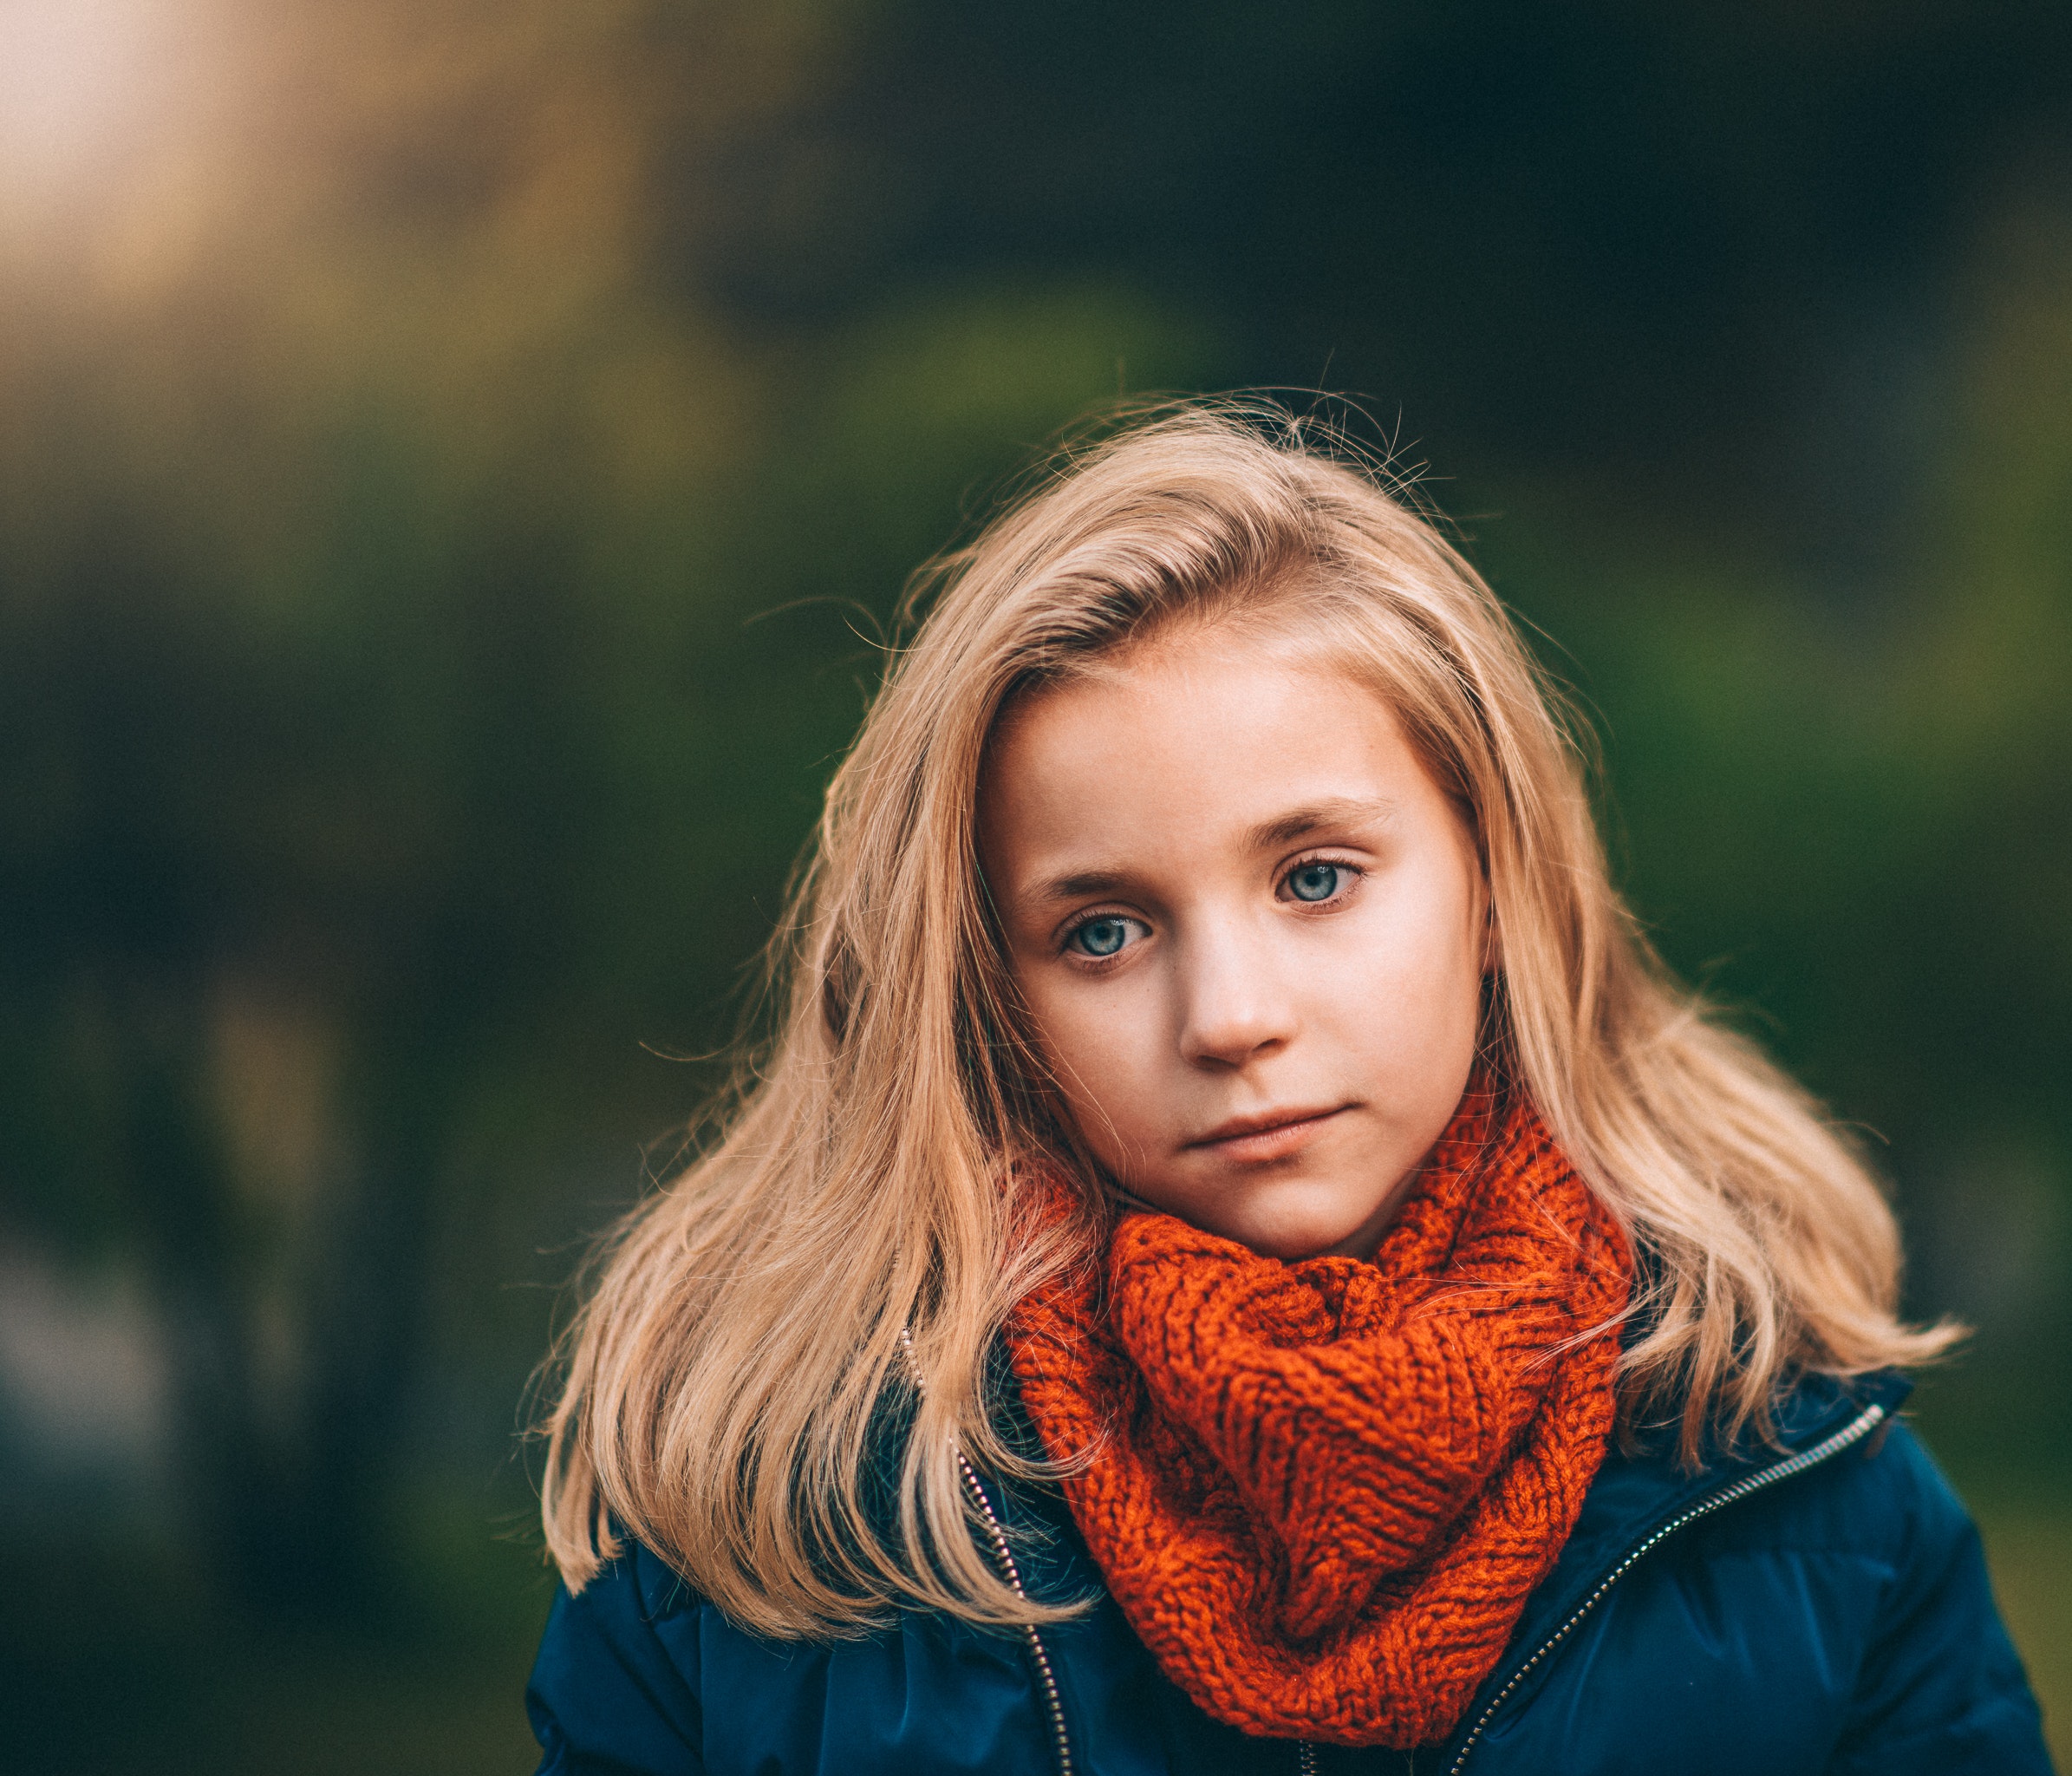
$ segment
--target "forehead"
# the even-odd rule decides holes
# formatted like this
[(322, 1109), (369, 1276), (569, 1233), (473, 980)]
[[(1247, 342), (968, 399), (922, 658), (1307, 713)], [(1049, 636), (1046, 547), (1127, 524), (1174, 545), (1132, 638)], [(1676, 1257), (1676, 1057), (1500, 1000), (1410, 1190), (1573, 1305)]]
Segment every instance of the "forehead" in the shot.
[(1304, 812), (1397, 806), (1439, 796), (1385, 699), (1367, 684), (1297, 650), (1211, 634), (1157, 643), (1026, 696), (1007, 713), (990, 748), (977, 811), (987, 866), (1021, 878), (1067, 867), (1083, 854), (1096, 862), (1233, 845), (1285, 828)]

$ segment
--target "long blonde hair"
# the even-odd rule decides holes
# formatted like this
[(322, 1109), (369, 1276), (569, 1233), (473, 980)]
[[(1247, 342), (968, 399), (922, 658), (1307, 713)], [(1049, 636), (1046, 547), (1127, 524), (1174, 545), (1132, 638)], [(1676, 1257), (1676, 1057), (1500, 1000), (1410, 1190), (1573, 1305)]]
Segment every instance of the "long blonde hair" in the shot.
[[(1348, 449), (1273, 408), (1228, 403), (1169, 408), (1057, 461), (1023, 500), (935, 570), (916, 597), (928, 613), (892, 666), (833, 785), (774, 950), (781, 1018), (699, 1157), (621, 1224), (562, 1346), (543, 1492), (547, 1545), (572, 1590), (636, 1537), (741, 1624), (778, 1636), (850, 1632), (904, 1603), (992, 1623), (1044, 1619), (993, 1571), (971, 1533), (958, 1453), (1015, 1471), (988, 1418), (987, 1357), (1011, 1308), (1040, 1278), (1091, 1252), (1109, 1204), (1059, 1117), (991, 930), (975, 850), (974, 806), (987, 741), (1006, 703), (1174, 622), (1258, 622), (1308, 642), (1386, 697), (1439, 783), (1469, 811), (1491, 896), (1501, 958), (1482, 1039), (1635, 1242), (1644, 1332), (1622, 1359), (1627, 1420), (1667, 1415), (1690, 1459), (1707, 1427), (1761, 1427), (1781, 1382), (1804, 1368), (1846, 1374), (1932, 1357), (1953, 1335), (1899, 1323), (1895, 1222), (1860, 1159), (1793, 1083), (1667, 976), (1609, 883), (1571, 724), (1495, 597), (1438, 531)], [(1036, 1157), (1086, 1179), (1084, 1216), (1068, 1227), (1029, 1225), (1021, 1185)], [(895, 1473), (873, 1464), (888, 1444), (904, 1448)]]

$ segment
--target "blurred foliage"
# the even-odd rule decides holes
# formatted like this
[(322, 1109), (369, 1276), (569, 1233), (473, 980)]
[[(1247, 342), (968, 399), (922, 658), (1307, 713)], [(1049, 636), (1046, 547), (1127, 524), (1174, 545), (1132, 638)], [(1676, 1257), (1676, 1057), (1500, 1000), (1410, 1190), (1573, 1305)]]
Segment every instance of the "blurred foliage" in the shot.
[[(1666, 951), (1871, 1133), (1911, 1226), (1917, 1304), (1979, 1324), (1974, 1356), (1925, 1392), (1929, 1424), (1987, 1485), (2031, 1476), (2023, 1546), (2062, 1541), (2072, 1342), (2072, 13), (2018, 0), (1816, 9), (1443, 0), (1414, 8), (796, 0), (756, 8), (378, 0), (283, 11), (247, 0), (13, 0), (0, 24), (0, 1233), (75, 1276), (140, 1278), (154, 1312), (178, 1445), (136, 1562), (84, 1506), (14, 1564), (41, 1670), (86, 1671), (106, 1630), (89, 1600), (128, 1589), (217, 1623), (188, 1655), (256, 1668), (205, 1708), (360, 1683), (385, 1717), (417, 1668), (510, 1687), (538, 1607), (478, 1526), (524, 1518), (514, 1407), (580, 1242), (641, 1187), (643, 1146), (692, 1112), (727, 1035), (821, 783), (863, 708), (901, 583), (1061, 427), (1124, 392), (1271, 385), (1366, 390), (1350, 421), (1425, 482), (1594, 715), (1619, 867)], [(441, 1550), (508, 1637), (427, 1601)], [(404, 1533), (434, 1493), (477, 1528)], [(218, 1723), (212, 1767), (272, 1766)]]

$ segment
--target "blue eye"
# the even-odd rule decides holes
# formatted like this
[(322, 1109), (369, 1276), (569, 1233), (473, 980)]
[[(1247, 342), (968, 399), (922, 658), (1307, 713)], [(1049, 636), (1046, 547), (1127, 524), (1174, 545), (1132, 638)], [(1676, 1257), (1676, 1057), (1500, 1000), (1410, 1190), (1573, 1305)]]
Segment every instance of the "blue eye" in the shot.
[(1314, 862), (1300, 866), (1292, 872), (1287, 879), (1287, 885), (1296, 899), (1312, 903), (1326, 900), (1338, 891), (1344, 872), (1340, 866), (1330, 863)]
[(1140, 922), (1117, 916), (1106, 916), (1092, 919), (1075, 929), (1067, 939), (1067, 945), (1091, 957), (1105, 958), (1114, 956), (1130, 940), (1130, 927)]

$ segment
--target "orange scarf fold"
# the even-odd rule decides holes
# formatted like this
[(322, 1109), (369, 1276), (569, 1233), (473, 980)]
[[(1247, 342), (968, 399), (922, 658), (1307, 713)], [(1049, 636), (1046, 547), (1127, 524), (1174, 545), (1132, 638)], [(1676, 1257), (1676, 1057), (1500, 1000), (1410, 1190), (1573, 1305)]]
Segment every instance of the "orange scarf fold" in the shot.
[(1404, 1748), (1443, 1740), (1501, 1654), (1530, 1590), (1551, 1569), (1573, 1527), (1613, 1421), (1614, 1335), (1575, 1340), (1619, 1315), (1628, 1296), (1631, 1259), (1615, 1224), (1521, 1098), (1506, 1107), (1473, 1084), (1372, 1262), (1330, 1257), (1284, 1264), (1163, 1214), (1131, 1213), (1117, 1227), (1098, 1270), (1061, 1280), (1024, 1303), (1010, 1327), (1015, 1369), (1029, 1413), (1052, 1459), (1092, 1459), (1063, 1482), (1072, 1512), (1119, 1607), (1168, 1676), (1211, 1716), (1252, 1734)]

